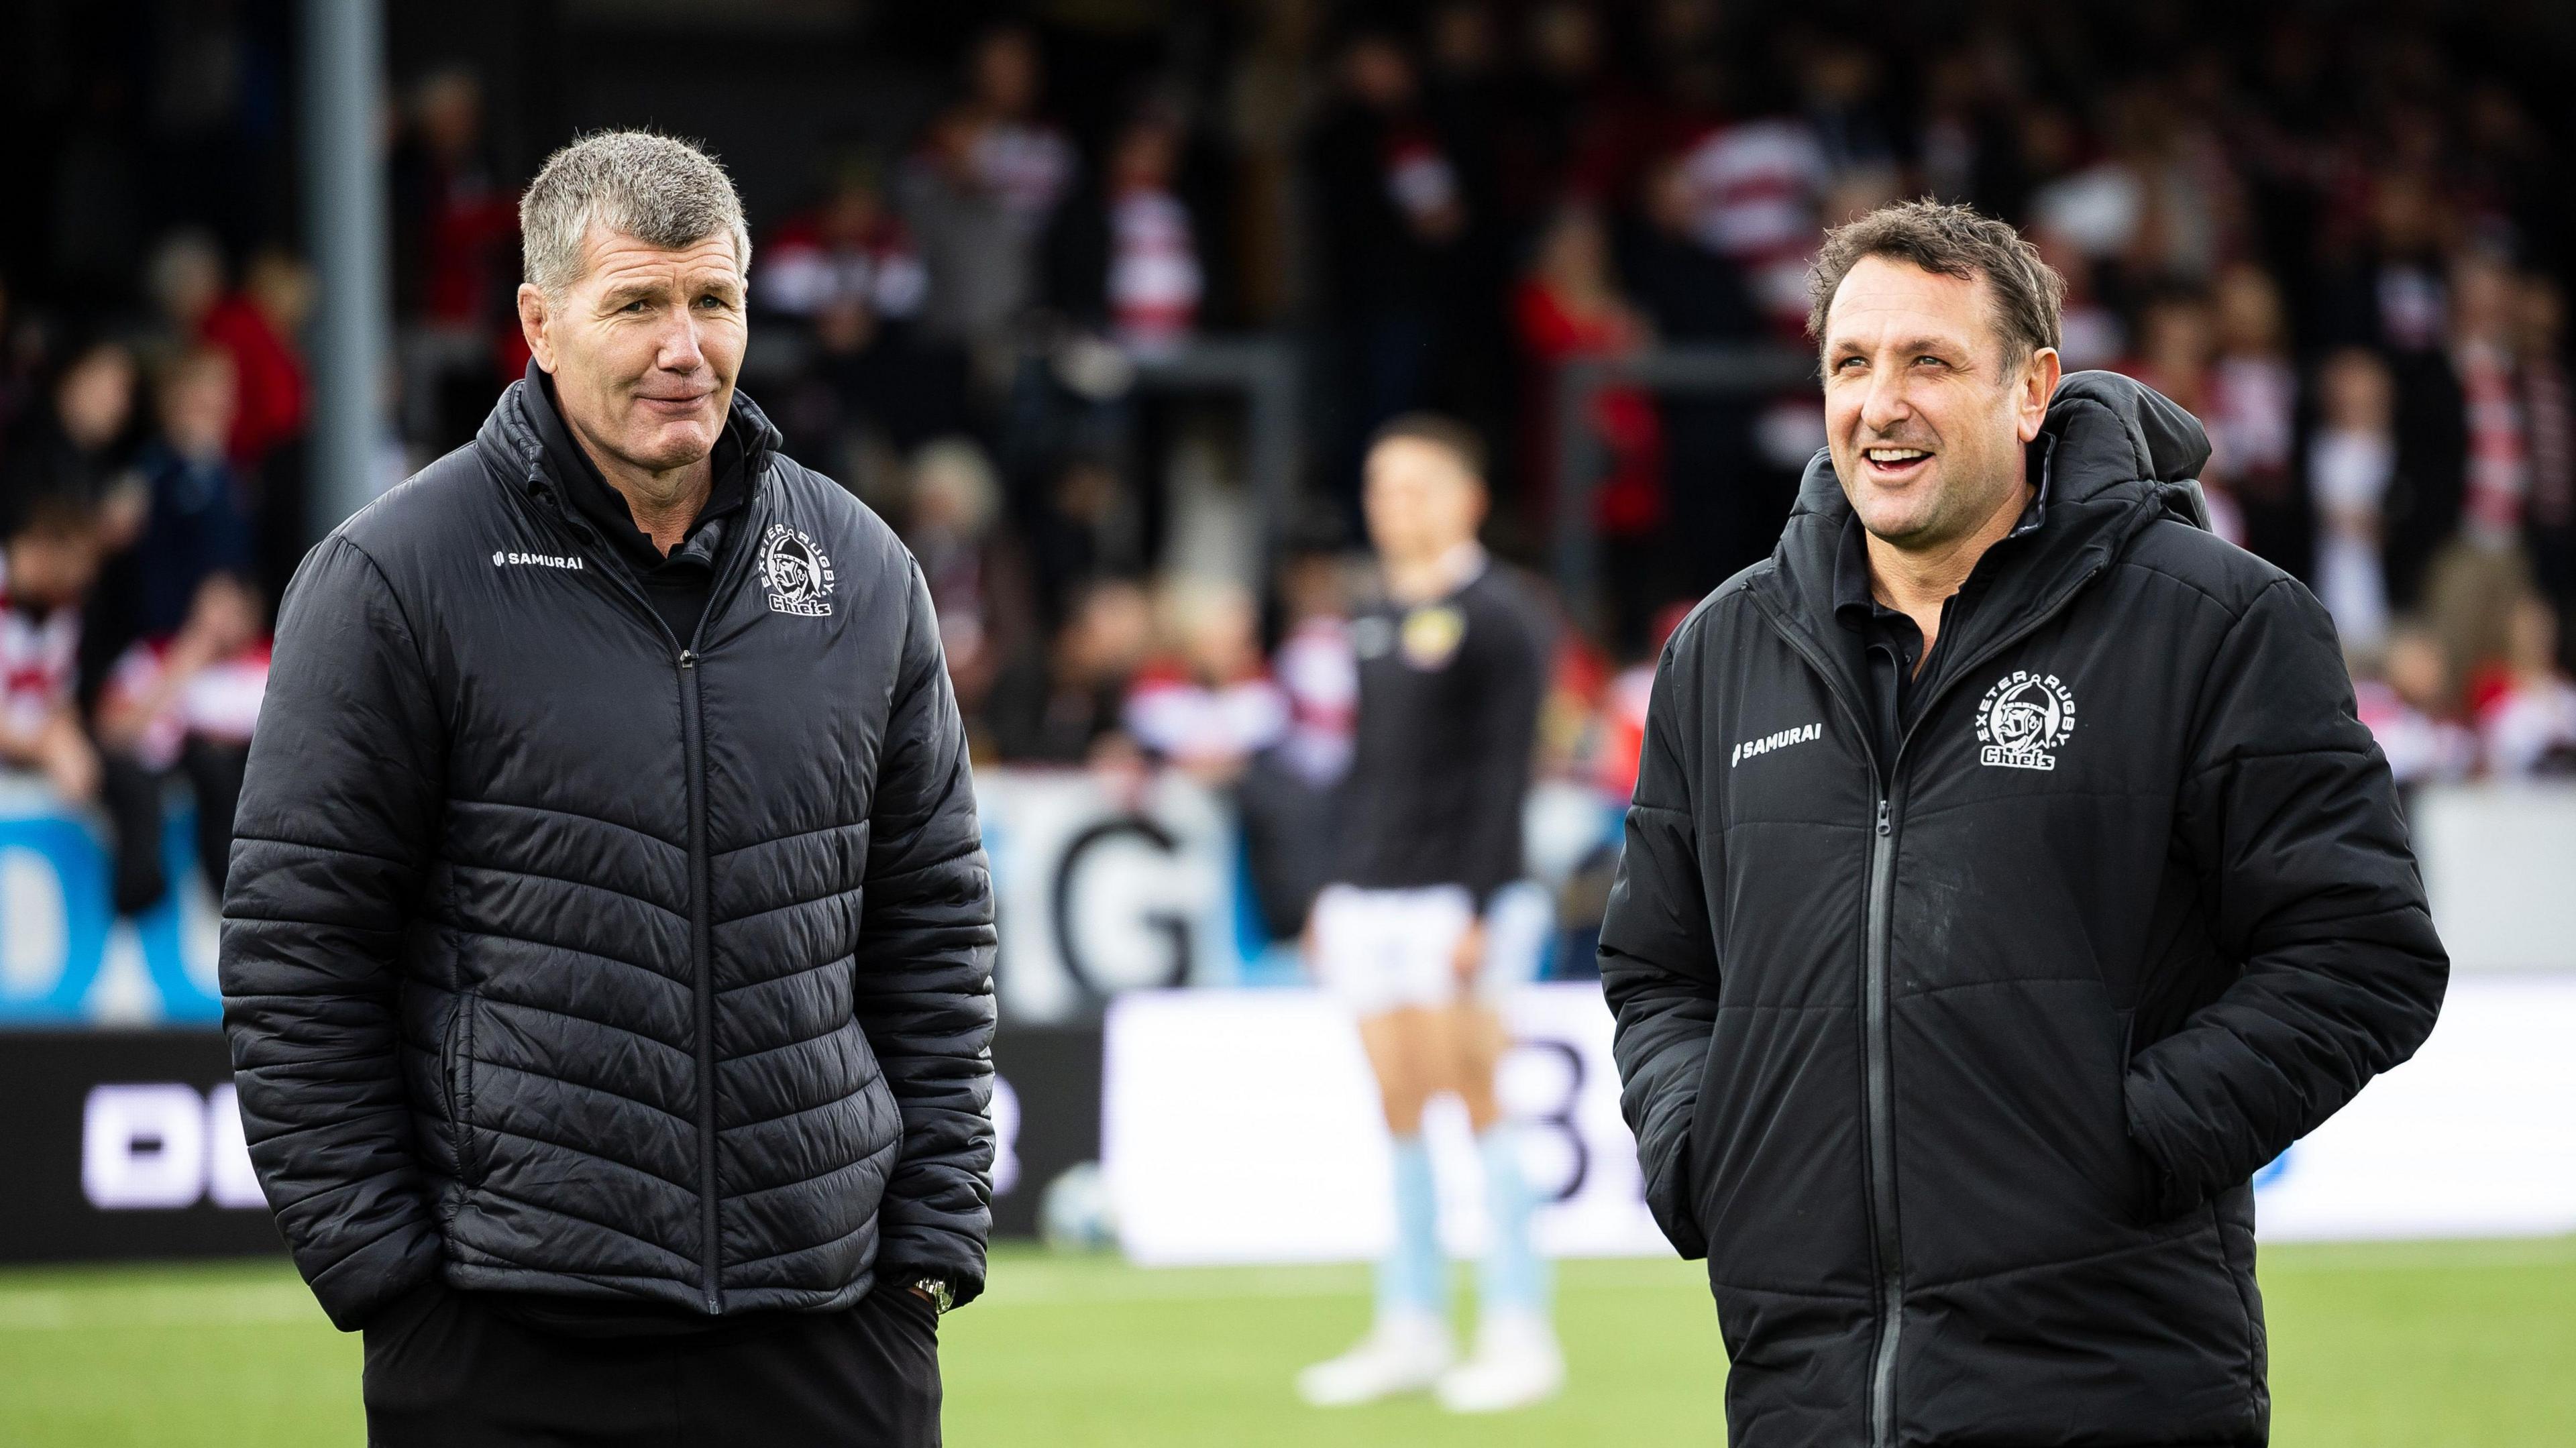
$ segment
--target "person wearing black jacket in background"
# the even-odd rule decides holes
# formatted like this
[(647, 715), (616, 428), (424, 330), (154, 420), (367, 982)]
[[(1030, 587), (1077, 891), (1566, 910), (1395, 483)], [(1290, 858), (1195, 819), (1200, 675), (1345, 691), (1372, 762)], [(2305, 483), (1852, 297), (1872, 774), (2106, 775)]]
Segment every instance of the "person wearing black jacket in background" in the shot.
[(2190, 415), (2125, 377), (2057, 373), (2059, 282), (2012, 229), (1962, 208), (1909, 202), (1830, 233), (1812, 276), (1829, 430), (1775, 554), (1716, 590), (1671, 638), (1658, 669), (1625, 852), (1599, 941), (1627, 1110), (1657, 1221), (1686, 1257), (1705, 1257), (1728, 1351), (1728, 1439), (1740, 1448), (1814, 1444), (2261, 1445), (2270, 1419), (2249, 1178), (2424, 1041), (2448, 979), (2385, 759), (2360, 723), (2327, 614), (2295, 579), (2206, 533), (2196, 483), (2209, 443)]
[(936, 1315), (981, 1290), (990, 1214), (993, 906), (959, 720), (924, 579), (890, 529), (836, 484), (779, 454), (777, 430), (732, 386), (743, 353), (746, 237), (733, 187), (713, 160), (681, 142), (634, 131), (589, 136), (552, 157), (524, 198), (529, 280), (518, 296), (537, 370), (505, 391), (477, 438), (345, 522), (309, 556), (283, 598), (268, 694), (250, 751), (225, 902), (220, 971), (249, 1153), (296, 1262), (336, 1325), (363, 1330), (369, 1441), (381, 1445), (663, 1440), (934, 1445), (940, 1437)]
[[(1299, 1393), (1316, 1406), (1344, 1406), (1429, 1388), (1454, 1412), (1526, 1407), (1556, 1393), (1564, 1368), (1548, 1314), (1547, 1276), (1530, 1238), (1530, 1205), (1513, 1134), (1497, 1108), (1494, 1076), (1506, 1039), (1497, 993), (1533, 974), (1549, 911), (1542, 892), (1525, 882), (1521, 814), (1530, 783), (1547, 654), (1533, 605), (1475, 541), (1487, 504), (1480, 439), (1453, 419), (1412, 413), (1382, 427), (1367, 454), (1365, 505), (1387, 595), (1352, 619), (1358, 703), (1339, 860), (1309, 913), (1309, 950), (1318, 979), (1356, 1018), (1393, 1140), (1394, 1242), (1379, 1271), (1374, 1326), (1353, 1350), (1301, 1373)], [(1426, 1101), (1442, 1091), (1457, 1094), (1478, 1137), (1492, 1234), (1479, 1286), (1481, 1322), (1474, 1356), (1453, 1365), (1435, 1185), (1421, 1122)]]

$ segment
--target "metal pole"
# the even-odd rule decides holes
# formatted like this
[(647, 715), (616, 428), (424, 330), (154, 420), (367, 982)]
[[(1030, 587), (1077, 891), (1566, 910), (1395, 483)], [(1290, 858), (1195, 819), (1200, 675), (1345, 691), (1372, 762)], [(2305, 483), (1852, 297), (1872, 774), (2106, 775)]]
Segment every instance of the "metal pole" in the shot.
[(375, 496), (378, 489), (377, 458), (385, 407), (384, 373), (390, 336), (383, 162), (379, 145), (379, 88), (382, 60), (379, 0), (304, 0), (302, 11), (305, 70), (302, 140), (309, 244), (320, 286), (311, 353), (315, 408), (308, 478), (308, 523), (315, 537), (326, 533)]

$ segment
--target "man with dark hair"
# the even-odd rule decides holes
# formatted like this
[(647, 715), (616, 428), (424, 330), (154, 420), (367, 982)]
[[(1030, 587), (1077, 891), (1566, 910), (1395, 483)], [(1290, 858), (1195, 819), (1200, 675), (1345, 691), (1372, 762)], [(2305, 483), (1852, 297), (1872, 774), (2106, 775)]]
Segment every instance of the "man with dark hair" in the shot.
[(959, 719), (924, 578), (890, 529), (836, 484), (780, 455), (777, 430), (734, 387), (743, 354), (747, 240), (734, 188), (716, 161), (681, 141), (632, 131), (588, 136), (550, 158), (524, 197), (520, 316), (534, 359), (475, 439), (345, 522), (308, 557), (282, 601), (269, 692), (250, 751), (226, 896), (220, 970), (250, 1154), (296, 1262), (336, 1325), (364, 1330), (368, 1440), (376, 1445), (678, 1442), (935, 1444), (939, 1437), (938, 1313), (981, 1289), (989, 1223), (993, 909)]
[[(1500, 1115), (1493, 1078), (1506, 1039), (1497, 994), (1533, 974), (1549, 918), (1545, 898), (1524, 881), (1520, 816), (1529, 784), (1547, 653), (1531, 607), (1475, 540), (1486, 506), (1481, 441), (1454, 420), (1412, 414), (1382, 426), (1367, 454), (1364, 498), (1369, 534), (1382, 566), (1385, 596), (1351, 623), (1359, 690), (1341, 857), (1310, 911), (1309, 934), (1317, 977), (1355, 1015), (1393, 1141), (1394, 1239), (1380, 1269), (1374, 1327), (1357, 1347), (1300, 1375), (1300, 1394), (1318, 1406), (1344, 1406), (1429, 1388), (1453, 1411), (1499, 1411), (1540, 1402), (1559, 1390), (1564, 1368), (1548, 1315), (1546, 1272), (1530, 1236), (1531, 1206), (1512, 1133)], [(1421, 1119), (1429, 1098), (1455, 1093), (1478, 1136), (1492, 1234), (1480, 1286), (1481, 1324), (1474, 1356), (1453, 1365), (1435, 1186)]]
[(2262, 1444), (2269, 1434), (2264, 1335), (2254, 1272), (2252, 1175), (2425, 1039), (2448, 976), (2384, 760), (2359, 722), (2327, 615), (2296, 580), (2208, 534), (2194, 476), (2209, 454), (2200, 424), (2136, 382), (2092, 372), (2059, 379), (2057, 281), (2011, 228), (1958, 207), (1912, 202), (1831, 233), (1811, 277), (1829, 432), (1774, 556), (1724, 584), (1676, 631), (1658, 667), (1623, 862), (1599, 939), (1628, 1113), (1657, 1221), (1687, 1257), (1705, 1256), (1729, 1352), (1728, 1437), (1740, 1448), (1823, 1443)]

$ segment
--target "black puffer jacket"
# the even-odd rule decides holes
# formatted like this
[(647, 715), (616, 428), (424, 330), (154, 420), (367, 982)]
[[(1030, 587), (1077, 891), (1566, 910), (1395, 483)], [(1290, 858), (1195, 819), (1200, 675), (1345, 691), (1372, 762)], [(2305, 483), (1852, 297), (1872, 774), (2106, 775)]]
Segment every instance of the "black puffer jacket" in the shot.
[(1706, 1255), (1727, 1346), (1729, 1440), (1738, 1445), (2261, 1444), (2268, 1433), (2264, 1332), (2255, 1281), (2251, 1174), (2413, 1051), (2430, 1030), (2447, 977), (2383, 757), (2359, 723), (2327, 616), (2300, 584), (2193, 525), (2206, 439), (2186, 413), (2126, 379), (2095, 373), (2066, 378), (2047, 413), (2052, 473), (2038, 526), (1983, 559), (1917, 687), (1929, 692), (1882, 791), (1866, 728), (1863, 642), (1834, 620), (1833, 568), (1849, 504), (1820, 454), (1774, 557), (1721, 587), (1673, 637), (1658, 672), (1624, 860), (1600, 939), (1626, 1101), (1659, 1222), (1687, 1256)]
[(776, 434), (744, 398), (734, 403), (751, 500), (729, 527), (698, 636), (676, 641), (562, 490), (520, 406), (522, 382), (507, 391), (476, 439), (356, 515), (310, 554), (283, 599), (271, 682), (247, 768), (225, 906), (220, 975), (252, 1158), (300, 1267), (334, 1321), (348, 1328), (442, 1268), (449, 1284), (707, 1313), (847, 1307), (894, 1265), (943, 1273), (967, 1296), (980, 1286), (989, 1213), (993, 911), (961, 732), (923, 579), (892, 532), (841, 488), (776, 453)]

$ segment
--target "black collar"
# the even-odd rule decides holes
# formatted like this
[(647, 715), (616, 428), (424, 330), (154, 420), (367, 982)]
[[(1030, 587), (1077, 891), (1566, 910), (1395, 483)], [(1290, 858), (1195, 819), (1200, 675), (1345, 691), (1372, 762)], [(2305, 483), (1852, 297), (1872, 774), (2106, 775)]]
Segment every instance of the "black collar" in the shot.
[(744, 462), (747, 450), (730, 418), (713, 451), (714, 479), (708, 499), (667, 558), (635, 522), (630, 507), (571, 436), (557, 409), (551, 378), (531, 360), (526, 376), (524, 405), (553, 475), (560, 479), (568, 501), (630, 566), (647, 575), (669, 563), (712, 568), (714, 547), (721, 542), (723, 529), (708, 526), (743, 507), (748, 495)]

